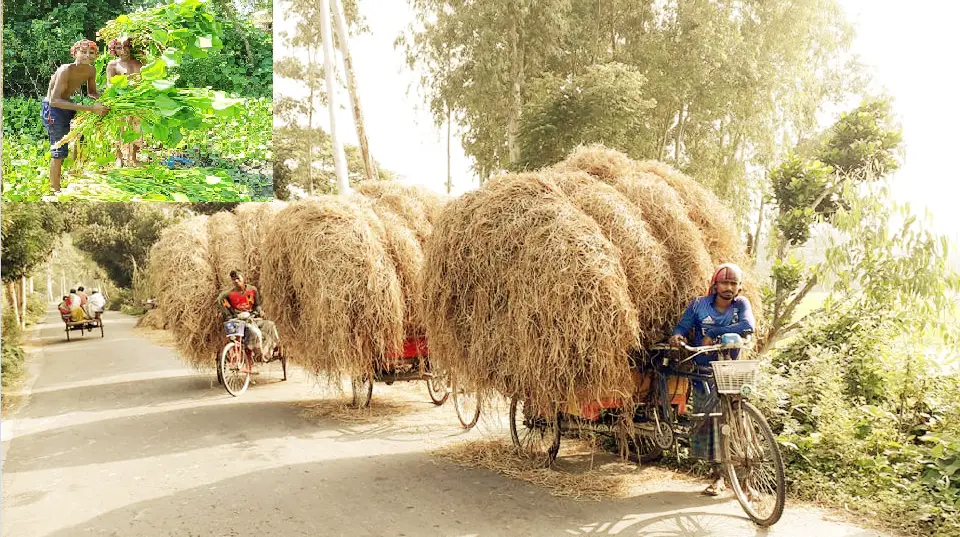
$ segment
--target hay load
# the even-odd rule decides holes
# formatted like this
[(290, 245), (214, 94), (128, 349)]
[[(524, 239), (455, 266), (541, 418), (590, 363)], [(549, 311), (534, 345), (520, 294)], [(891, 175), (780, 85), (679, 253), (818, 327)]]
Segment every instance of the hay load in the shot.
[(215, 274), (216, 287), (220, 292), (234, 285), (228, 274), (234, 269), (246, 273), (246, 259), (243, 240), (237, 217), (233, 213), (224, 211), (212, 215), (207, 219), (208, 251), (211, 266)]
[[(627, 357), (630, 350), (659, 340), (676, 322), (689, 301), (703, 293), (713, 271), (712, 249), (722, 253), (742, 251), (734, 229), (726, 229), (707, 240), (698, 211), (722, 210), (719, 200), (684, 176), (675, 173), (667, 180), (616, 151), (596, 146), (578, 149), (564, 162), (538, 172), (502, 176), (450, 204), (437, 221), (426, 251), (425, 281), (427, 330), (432, 352), (453, 377), (474, 389), (532, 398), (537, 404), (595, 400), (606, 396), (629, 398), (634, 388)], [(727, 226), (722, 218), (708, 221), (713, 226)]]
[(164, 231), (160, 239), (152, 248), (150, 254), (149, 275), (151, 288), (157, 289), (158, 311), (164, 325), (174, 332), (180, 354), (188, 364), (199, 369), (214, 368), (214, 358), (221, 344), (221, 327), (219, 315), (213, 314), (217, 296), (216, 273), (210, 262), (208, 232), (208, 216), (200, 215), (186, 220)]
[(390, 183), (359, 184), (356, 195), (349, 198), (327, 196), (295, 201), (277, 213), (265, 233), (261, 248), (260, 286), (266, 311), (274, 320), (292, 358), (310, 372), (335, 380), (340, 375), (358, 376), (373, 373), (376, 362), (392, 351), (400, 348), (405, 337), (424, 333), (422, 271), (424, 265), (423, 240), (432, 234), (432, 222), (443, 203), (442, 199), (418, 189)]
[(266, 231), (278, 212), (286, 206), (286, 202), (278, 201), (256, 203), (255, 202), (239, 204), (234, 210), (243, 243), (243, 251), (245, 255), (244, 265), (246, 272), (246, 280), (259, 288), (261, 260), (261, 247)]

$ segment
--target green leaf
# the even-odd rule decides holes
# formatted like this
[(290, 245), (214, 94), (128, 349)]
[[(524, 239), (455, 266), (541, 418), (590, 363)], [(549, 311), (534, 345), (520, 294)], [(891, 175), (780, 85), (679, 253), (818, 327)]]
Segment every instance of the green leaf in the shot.
[(131, 20), (129, 16), (122, 14), (115, 19), (117, 23), (122, 24), (127, 24), (131, 22)]
[(166, 64), (162, 61), (155, 60), (155, 61), (149, 63), (141, 69), (141, 77), (145, 80), (152, 80), (165, 78), (166, 70)]
[(185, 195), (181, 193), (177, 192), (172, 194), (173, 200), (177, 202), (191, 202), (190, 198)]
[(166, 45), (167, 41), (170, 39), (170, 35), (165, 31), (161, 29), (155, 29), (151, 34), (152, 38), (157, 41), (162, 45)]
[(173, 100), (165, 94), (159, 94), (155, 100), (155, 104), (160, 114), (167, 117), (173, 116), (183, 107), (177, 102)]
[(202, 36), (197, 39), (197, 45), (201, 48), (211, 48), (213, 45), (213, 40), (211, 35), (205, 35), (207, 36)]
[(133, 130), (127, 130), (122, 133), (122, 139), (123, 143), (129, 143), (134, 141), (140, 138), (141, 133)]
[(152, 81), (153, 86), (157, 89), (162, 91), (167, 90), (175, 86), (175, 82), (167, 79), (162, 80), (156, 80)]
[(208, 184), (212, 185), (220, 183), (222, 181), (222, 177), (215, 175), (207, 175), (205, 178), (205, 182)]
[(124, 74), (119, 74), (111, 77), (109, 81), (110, 85), (115, 88), (118, 89), (126, 87), (128, 84), (128, 77)]

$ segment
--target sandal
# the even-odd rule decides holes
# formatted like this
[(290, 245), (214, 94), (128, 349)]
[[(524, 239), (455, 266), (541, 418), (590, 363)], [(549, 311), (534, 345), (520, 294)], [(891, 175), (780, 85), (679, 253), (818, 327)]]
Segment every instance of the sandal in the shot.
[(725, 485), (721, 480), (717, 480), (706, 488), (703, 492), (704, 495), (715, 497), (719, 496), (725, 489)]

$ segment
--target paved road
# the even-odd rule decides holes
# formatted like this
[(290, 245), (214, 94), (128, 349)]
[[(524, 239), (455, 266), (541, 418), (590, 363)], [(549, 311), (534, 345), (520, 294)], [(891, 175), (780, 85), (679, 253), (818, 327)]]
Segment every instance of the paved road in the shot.
[(30, 367), (33, 379), (27, 404), (3, 422), (2, 534), (21, 537), (130, 536), (497, 536), (638, 535), (650, 537), (693, 537), (796, 536), (867, 537), (881, 534), (825, 519), (821, 511), (789, 507), (781, 522), (769, 531), (750, 525), (733, 499), (709, 499), (695, 493), (700, 485), (679, 483), (626, 500), (583, 502), (551, 497), (538, 487), (483, 470), (467, 469), (438, 459), (428, 451), (439, 444), (481, 434), (460, 432), (451, 406), (432, 407), (424, 391), (377, 385), (374, 398), (400, 393), (416, 411), (403, 420), (367, 425), (306, 418), (298, 402), (321, 397), (318, 387), (296, 370), (288, 383), (277, 382), (279, 369), (267, 366), (258, 384), (238, 399), (226, 395), (212, 376), (185, 369), (170, 349), (156, 345), (133, 329), (135, 319), (110, 313), (103, 340), (98, 334), (66, 343), (58, 317), (52, 312), (38, 330)]

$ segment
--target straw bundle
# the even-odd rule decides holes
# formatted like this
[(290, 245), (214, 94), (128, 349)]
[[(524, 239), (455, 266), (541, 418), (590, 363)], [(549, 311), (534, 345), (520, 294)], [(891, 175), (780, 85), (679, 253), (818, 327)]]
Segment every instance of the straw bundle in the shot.
[(369, 199), (374, 200), (379, 205), (386, 206), (403, 219), (407, 226), (416, 234), (419, 241), (424, 242), (431, 236), (434, 223), (442, 210), (445, 203), (444, 199), (436, 194), (421, 187), (403, 185), (392, 181), (366, 181), (357, 185), (356, 192)]
[[(528, 397), (537, 405), (620, 396), (628, 399), (634, 388), (627, 364), (628, 350), (662, 337), (665, 329), (671, 329), (690, 300), (703, 294), (714, 269), (713, 254), (724, 257), (739, 251), (739, 242), (720, 201), (686, 176), (647, 164), (643, 167), (618, 152), (592, 146), (578, 149), (565, 161), (540, 172), (503, 176), (451, 203), (436, 222), (433, 238), (427, 243), (424, 276), (427, 330), (432, 351), (459, 382), (474, 389)], [(715, 210), (718, 218), (707, 218)]]
[(622, 349), (636, 345), (639, 339), (637, 312), (629, 293), (627, 278), (619, 262), (619, 250), (605, 238), (601, 227), (578, 209), (550, 177), (524, 173), (491, 181), (482, 190), (454, 201), (437, 222), (433, 240), (428, 243), (424, 283), (428, 297), (427, 326), (432, 353), (441, 358), (452, 376), (477, 389), (492, 389), (508, 395), (528, 393), (537, 400), (550, 401), (557, 397), (573, 397), (576, 390), (587, 388), (630, 392), (630, 379), (627, 369), (618, 365)]
[(298, 200), (279, 212), (268, 229), (262, 245), (261, 289), (265, 309), (272, 313), (281, 337), (292, 357), (313, 374), (328, 373), (334, 382), (340, 373), (355, 376), (372, 373), (375, 361), (388, 351), (399, 347), (403, 339), (404, 297), (396, 269), (385, 245), (387, 241), (384, 226), (371, 208), (360, 201), (329, 197)]
[(237, 206), (234, 211), (241, 234), (245, 258), (244, 265), (246, 272), (246, 281), (259, 287), (261, 260), (261, 247), (266, 231), (276, 214), (286, 206), (285, 202), (277, 201), (262, 203), (244, 203)]
[(159, 309), (163, 322), (176, 336), (178, 349), (188, 363), (197, 368), (213, 368), (220, 343), (220, 321), (215, 309), (217, 294), (216, 275), (210, 261), (207, 231), (209, 217), (202, 215), (186, 220), (164, 231), (160, 239), (152, 248), (150, 254), (149, 276), (152, 288), (157, 290)]
[(219, 212), (209, 217), (207, 223), (210, 264), (216, 274), (216, 288), (221, 292), (234, 286), (228, 274), (233, 270), (245, 271), (245, 260), (244, 243), (237, 218), (232, 212)]

